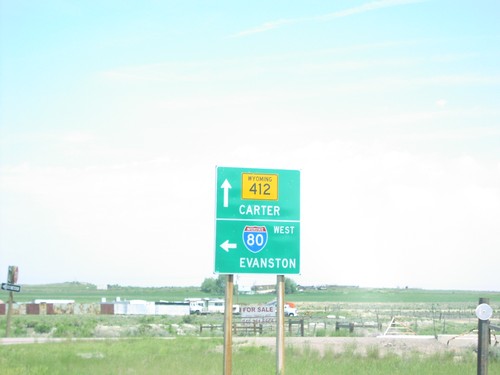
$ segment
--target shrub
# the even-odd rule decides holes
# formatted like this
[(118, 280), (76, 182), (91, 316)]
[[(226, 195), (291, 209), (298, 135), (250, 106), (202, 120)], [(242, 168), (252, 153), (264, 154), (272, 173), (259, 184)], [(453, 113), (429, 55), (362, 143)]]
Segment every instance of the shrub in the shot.
[(315, 336), (318, 337), (326, 337), (326, 329), (320, 328), (322, 329), (317, 329), (315, 333)]
[(196, 317), (192, 315), (184, 315), (182, 318), (182, 322), (185, 324), (194, 324)]
[(45, 322), (37, 322), (34, 326), (33, 328), (35, 333), (41, 334), (45, 334), (50, 332), (52, 330), (52, 326), (49, 324)]

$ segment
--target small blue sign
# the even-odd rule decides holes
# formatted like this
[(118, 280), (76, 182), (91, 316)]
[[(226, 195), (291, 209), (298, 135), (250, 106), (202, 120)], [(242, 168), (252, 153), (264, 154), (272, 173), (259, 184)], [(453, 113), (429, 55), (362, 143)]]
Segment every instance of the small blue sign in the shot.
[(258, 253), (266, 246), (268, 238), (268, 234), (267, 230), (265, 226), (245, 226), (243, 233), (243, 241), (245, 245), (248, 250), (254, 253)]

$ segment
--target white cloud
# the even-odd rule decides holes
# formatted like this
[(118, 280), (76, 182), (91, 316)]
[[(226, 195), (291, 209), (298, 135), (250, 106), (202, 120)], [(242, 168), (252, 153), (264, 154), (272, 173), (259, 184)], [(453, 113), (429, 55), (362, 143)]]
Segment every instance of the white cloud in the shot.
[[(465, 288), (478, 287), (481, 283), (473, 280), (481, 277), (469, 267), (467, 256), (479, 248), (494, 262), (499, 260), (497, 249), (500, 244), (498, 239), (491, 241), (490, 231), (500, 224), (500, 177), (490, 180), (491, 170), (472, 158), (449, 159), (431, 155), (426, 156), (388, 150), (383, 147), (368, 148), (358, 145), (333, 143), (322, 147), (314, 146), (307, 154), (320, 153), (329, 164), (306, 169), (304, 173), (303, 260), (303, 279), (313, 281), (312, 275), (320, 275), (324, 282), (328, 282), (328, 274), (341, 284), (392, 286), (410, 285), (429, 288)], [(481, 288), (494, 288), (490, 279), (482, 284)], [(441, 271), (449, 264), (454, 264), (454, 272)], [(432, 276), (432, 273), (447, 275), (442, 279)]]
[(284, 25), (287, 25), (297, 23), (301, 21), (301, 19), (282, 19), (284, 20), (279, 20), (265, 23), (261, 25), (254, 28), (242, 31), (234, 34), (230, 37), (235, 38), (242, 37), (258, 33), (264, 32), (278, 28)]
[[(303, 144), (295, 150), (282, 150), (279, 157), (271, 152), (253, 153), (252, 165), (248, 164), (248, 155), (232, 153), (225, 158), (233, 165), (268, 166), (271, 159), (277, 167), (298, 168), (302, 169), (302, 229), (301, 233), (302, 275), (295, 277), (300, 283), (328, 283), (382, 286), (413, 286), (431, 288), (493, 288), (492, 280), (476, 284), (477, 271), (468, 268), (470, 263), (457, 257), (480, 249), (494, 263), (500, 261), (497, 249), (500, 244), (490, 233), (500, 226), (500, 175), (497, 164), (489, 166), (471, 155), (450, 159), (436, 154), (417, 154), (388, 147), (382, 143), (334, 141), (325, 139)], [(2, 210), (3, 246), (18, 252), (28, 280), (47, 280), (48, 275), (102, 283), (110, 282), (155, 285), (196, 285), (213, 273), (214, 194), (215, 164), (224, 158), (208, 152), (203, 162), (191, 160), (180, 163), (168, 156), (116, 165), (87, 168), (42, 168), (26, 165), (2, 170)], [(455, 264), (452, 272), (443, 271), (445, 278), (430, 276), (448, 264)], [(56, 271), (62, 259), (71, 270)], [(21, 235), (18, 228), (30, 228), (30, 236)], [(16, 195), (32, 206), (16, 204)], [(24, 253), (37, 243), (38, 253)]]
[(378, 1), (375, 1), (358, 6), (335, 12), (321, 16), (315, 17), (316, 20), (329, 20), (337, 18), (345, 17), (358, 14), (376, 10), (390, 7), (410, 4), (422, 2), (426, 0), (382, 0)]
[(427, 0), (381, 0), (364, 4), (360, 6), (350, 8), (323, 15), (317, 16), (288, 19), (267, 22), (259, 26), (236, 33), (231, 37), (243, 37), (258, 33), (265, 32), (275, 29), (285, 25), (307, 22), (318, 22), (329, 21), (333, 19), (345, 17), (376, 10), (390, 7), (422, 2)]
[(447, 100), (443, 99), (440, 99), (436, 101), (436, 106), (440, 108), (444, 108), (448, 103)]
[(94, 135), (89, 133), (81, 132), (70, 132), (72, 133), (68, 133), (61, 136), (61, 140), (64, 142), (73, 143), (84, 143), (95, 140), (96, 139)]

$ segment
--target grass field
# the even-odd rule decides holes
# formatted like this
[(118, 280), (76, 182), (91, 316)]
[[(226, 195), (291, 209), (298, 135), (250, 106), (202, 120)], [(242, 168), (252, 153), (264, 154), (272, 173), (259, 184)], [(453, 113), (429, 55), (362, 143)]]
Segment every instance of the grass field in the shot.
[[(291, 300), (305, 302), (335, 302), (370, 303), (466, 303), (476, 306), (479, 297), (486, 297), (500, 304), (500, 292), (474, 291), (454, 291), (411, 289), (382, 289), (347, 287), (331, 287), (324, 290), (309, 290), (286, 296)], [(220, 295), (209, 295), (201, 292), (199, 287), (137, 287), (113, 285), (106, 290), (98, 290), (96, 286), (92, 284), (73, 282), (68, 283), (41, 285), (22, 285), (22, 292), (14, 294), (16, 301), (27, 302), (36, 299), (73, 299), (79, 303), (99, 302), (104, 297), (111, 301), (119, 296), (122, 300), (142, 299), (149, 301), (157, 301), (161, 300), (178, 301), (190, 297), (224, 297)], [(275, 295), (270, 294), (261, 295), (255, 294), (253, 295), (237, 295), (234, 299), (234, 303), (250, 304), (255, 303), (263, 303), (275, 298)]]
[[(0, 374), (184, 374), (222, 374), (222, 315), (172, 317), (168, 316), (143, 316), (71, 315), (16, 315), (12, 317), (12, 337), (63, 338), (63, 343), (26, 344), (0, 346)], [(335, 331), (335, 321), (360, 322), (376, 321), (386, 325), (392, 316), (397, 316), (409, 323), (416, 333), (429, 335), (465, 333), (478, 326), (474, 311), (480, 297), (488, 297), (495, 312), (493, 322), (499, 323), (497, 314), (500, 309), (500, 292), (448, 291), (435, 291), (415, 289), (370, 289), (351, 287), (331, 287), (324, 290), (310, 290), (285, 296), (286, 300), (297, 302), (301, 317), (307, 325), (305, 336), (313, 337), (374, 335), (378, 330)], [(340, 353), (326, 352), (322, 354), (306, 346), (301, 350), (288, 346), (286, 353), (286, 374), (374, 374), (451, 374), (455, 375), (475, 373), (477, 364), (475, 354), (471, 349), (457, 355), (451, 352), (426, 355), (410, 352), (402, 356), (394, 354), (382, 355), (379, 347), (369, 348), (365, 355), (358, 354), (353, 346)], [(168, 300), (177, 301), (190, 297), (224, 297), (203, 294), (198, 287), (177, 287), (149, 288), (112, 286), (106, 290), (99, 290), (92, 284), (73, 282), (47, 285), (24, 285), (21, 293), (14, 294), (16, 302), (27, 302), (37, 299), (71, 299), (79, 303), (99, 303), (104, 296), (109, 302), (119, 297), (123, 300), (140, 299), (150, 301)], [(233, 348), (233, 374), (275, 374), (275, 354), (272, 348), (257, 345)], [(242, 304), (264, 303), (275, 298), (274, 294), (261, 295), (237, 295), (233, 303)], [(497, 345), (490, 357), (489, 375), (500, 375), (500, 351)], [(216, 324), (220, 329), (199, 332), (201, 324)], [(0, 320), (0, 338), (5, 335), (6, 319), (4, 315)], [(80, 339), (105, 338), (97, 341), (74, 341)], [(274, 336), (276, 331), (263, 332), (263, 336)]]
[[(285, 300), (296, 302), (299, 309), (299, 315), (306, 320), (306, 336), (327, 336), (348, 335), (345, 331), (335, 332), (335, 322), (339, 320), (359, 324), (371, 322), (380, 326), (379, 331), (387, 326), (393, 316), (397, 316), (411, 326), (412, 330), (419, 334), (428, 335), (465, 333), (477, 327), (477, 319), (474, 312), (480, 297), (490, 298), (490, 304), (496, 312), (500, 310), (500, 293), (494, 292), (422, 290), (418, 289), (373, 289), (337, 286), (319, 290), (314, 289), (287, 295)], [(14, 316), (12, 336), (25, 337), (31, 334), (49, 334), (53, 337), (95, 337), (97, 327), (101, 325), (110, 326), (130, 325), (130, 330), (120, 329), (120, 336), (135, 336), (138, 329), (145, 336), (158, 336), (158, 332), (147, 328), (153, 325), (160, 326), (164, 335), (177, 330), (176, 325), (187, 323), (198, 327), (202, 324), (222, 325), (222, 317), (218, 315), (196, 317), (192, 316), (172, 318), (166, 317), (123, 317), (89, 316), (84, 318), (67, 316)], [(21, 293), (14, 293), (16, 302), (26, 302), (38, 299), (70, 299), (80, 303), (99, 303), (104, 296), (109, 302), (119, 297), (123, 300), (131, 300), (138, 299), (150, 301), (168, 300), (177, 301), (190, 297), (224, 297), (202, 293), (198, 287), (169, 287), (147, 288), (112, 285), (106, 290), (98, 290), (96, 286), (88, 283), (70, 282), (66, 283), (42, 285), (23, 285)], [(234, 304), (251, 304), (264, 303), (276, 298), (275, 294), (238, 295), (234, 297)], [(0, 337), (4, 335), (5, 319), (0, 318)], [(376, 334), (377, 330), (365, 331), (356, 331), (356, 335)], [(498, 315), (494, 314), (494, 323), (499, 324)]]
[(134, 287), (113, 285), (115, 286), (109, 286), (107, 290), (98, 290), (96, 286), (92, 284), (75, 282), (67, 282), (67, 283), (31, 285), (23, 285), (21, 293), (16, 293), (14, 297), (17, 302), (28, 302), (37, 299), (72, 299), (79, 303), (93, 303), (100, 302), (103, 297), (113, 301), (117, 296), (124, 300), (140, 299), (150, 301), (157, 301), (162, 300), (177, 301), (182, 300), (187, 297), (197, 296), (201, 296), (200, 288), (190, 287)]
[[(189, 337), (170, 339), (139, 339), (111, 340), (92, 342), (80, 342), (70, 341), (58, 343), (0, 346), (0, 366), (3, 375), (82, 374), (175, 374), (206, 375), (222, 373), (223, 358), (222, 353), (223, 339), (202, 339)], [(472, 352), (458, 357), (451, 354), (423, 357), (413, 354), (402, 357), (391, 355), (381, 357), (377, 349), (373, 348), (366, 356), (355, 355), (353, 347), (342, 354), (325, 353), (323, 356), (313, 350), (299, 350), (288, 348), (285, 354), (285, 369), (287, 375), (358, 374), (384, 374), (419, 375), (423, 374), (458, 375), (476, 373), (476, 359)], [(266, 375), (276, 373), (275, 351), (265, 347), (244, 346), (233, 349), (233, 374)], [(489, 375), (500, 374), (500, 361), (495, 357), (489, 361)]]

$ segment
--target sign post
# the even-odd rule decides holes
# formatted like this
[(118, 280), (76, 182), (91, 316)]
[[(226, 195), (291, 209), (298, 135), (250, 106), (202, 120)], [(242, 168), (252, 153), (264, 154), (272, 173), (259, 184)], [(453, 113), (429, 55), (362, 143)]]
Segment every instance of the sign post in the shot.
[(6, 284), (2, 283), (2, 289), (9, 291), (9, 295), (8, 308), (6, 323), (6, 337), (10, 337), (11, 320), (13, 305), (13, 291), (20, 292), (20, 286), (14, 284), (17, 284), (19, 270), (17, 266), (9, 266), (8, 271), (8, 276)]
[(285, 373), (284, 366), (285, 368), (284, 357), (285, 338), (284, 317), (284, 293), (285, 289), (284, 276), (282, 275), (277, 275), (277, 286), (276, 290), (277, 294), (277, 329), (276, 352), (276, 371), (277, 375), (284, 375)]
[(276, 374), (284, 375), (284, 274), (300, 274), (300, 170), (280, 170), (216, 167), (216, 203), (215, 272), (228, 275), (226, 294), (225, 341), (224, 358), (224, 375), (231, 375), (230, 353), (231, 349), (232, 294), (228, 296), (229, 280), (235, 274), (277, 274), (277, 359)]
[(492, 315), (492, 309), (489, 305), (489, 298), (479, 298), (479, 304), (476, 310), (476, 315), (478, 318), (478, 334), (477, 373), (479, 375), (488, 375), (488, 355), (490, 344), (490, 319)]
[(223, 371), (224, 375), (228, 375), (232, 374), (232, 318), (233, 310), (232, 312), (233, 290), (233, 275), (227, 275), (226, 288), (225, 294), (226, 302), (225, 300), (224, 321), (224, 367)]

